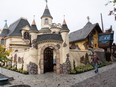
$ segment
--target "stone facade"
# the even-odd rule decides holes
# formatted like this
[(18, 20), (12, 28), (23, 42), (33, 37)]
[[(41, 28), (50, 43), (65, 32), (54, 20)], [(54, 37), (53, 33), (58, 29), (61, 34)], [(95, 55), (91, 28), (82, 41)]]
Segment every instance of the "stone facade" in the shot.
[[(31, 26), (30, 26), (27, 20), (28, 19), (21, 18), (12, 24), (8, 27), (5, 27), (5, 29), (3, 29), (3, 31), (0, 37), (5, 41), (4, 45), (6, 46), (7, 50), (12, 50), (12, 51), (9, 57), (11, 59), (12, 57), (12, 66), (15, 65), (16, 65), (18, 69), (22, 69), (28, 71), (30, 75), (31, 74), (40, 74), (45, 73), (51, 71), (56, 73), (59, 74), (61, 73), (61, 65), (66, 62), (67, 54), (69, 54), (69, 35), (68, 37), (69, 30), (65, 21), (65, 18), (62, 25), (59, 23), (57, 24), (52, 22), (53, 17), (52, 17), (48, 8), (47, 3), (43, 14), (41, 18), (41, 28), (39, 31), (36, 26), (35, 20), (34, 19)], [(23, 58), (23, 62), (19, 61)], [(3, 33), (6, 32), (6, 34)], [(55, 65), (54, 63), (55, 60)]]

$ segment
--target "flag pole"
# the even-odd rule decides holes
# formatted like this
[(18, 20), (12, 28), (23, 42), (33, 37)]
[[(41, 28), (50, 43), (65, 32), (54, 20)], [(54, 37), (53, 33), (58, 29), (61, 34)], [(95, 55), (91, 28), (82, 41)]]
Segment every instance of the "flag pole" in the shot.
[(102, 32), (104, 32), (104, 27), (103, 20), (102, 13), (99, 15), (101, 16), (101, 20)]

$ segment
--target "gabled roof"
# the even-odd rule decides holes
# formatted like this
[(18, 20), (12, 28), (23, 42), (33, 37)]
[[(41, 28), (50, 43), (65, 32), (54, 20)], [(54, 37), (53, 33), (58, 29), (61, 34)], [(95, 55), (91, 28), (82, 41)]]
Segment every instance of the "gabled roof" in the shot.
[(21, 36), (21, 32), (22, 28), (28, 25), (30, 28), (30, 26), (29, 22), (25, 19), (23, 18), (21, 18), (9, 26), (9, 34), (6, 36)]
[(41, 17), (41, 18), (45, 17), (49, 17), (53, 19), (53, 17), (52, 17), (48, 8), (47, 3), (43, 14)]
[(37, 42), (39, 43), (49, 41), (63, 41), (61, 35), (59, 34), (44, 34), (42, 35), (38, 35), (37, 38)]
[(75, 31), (71, 33), (70, 32), (69, 39), (70, 43), (71, 42), (83, 40), (83, 39), (87, 38), (87, 37), (94, 28), (97, 27), (97, 30), (100, 32), (102, 32), (101, 28), (100, 28), (98, 23), (93, 24), (89, 22), (81, 29), (76, 31)]

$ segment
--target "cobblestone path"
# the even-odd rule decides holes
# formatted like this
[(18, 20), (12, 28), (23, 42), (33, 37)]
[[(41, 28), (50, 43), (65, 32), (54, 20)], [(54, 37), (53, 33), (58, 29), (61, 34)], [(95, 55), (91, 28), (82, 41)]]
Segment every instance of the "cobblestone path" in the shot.
[(16, 72), (1, 68), (0, 73), (4, 75), (9, 77), (13, 77), (15, 79), (12, 81), (10, 81), (10, 84), (2, 86), (0, 86), (1, 87), (9, 87), (15, 85), (23, 85), (21, 84), (30, 85), (32, 87), (116, 87), (116, 62), (113, 63), (113, 64), (100, 68), (99, 69), (99, 74), (95, 74), (94, 71), (94, 70), (89, 71), (81, 74), (71, 75), (66, 75), (62, 74), (58, 75), (54, 73), (48, 73), (37, 75), (24, 75)]
[(116, 87), (116, 67), (115, 67), (111, 69), (109, 69), (109, 70), (95, 76), (87, 79), (83, 81), (72, 86), (73, 87)]

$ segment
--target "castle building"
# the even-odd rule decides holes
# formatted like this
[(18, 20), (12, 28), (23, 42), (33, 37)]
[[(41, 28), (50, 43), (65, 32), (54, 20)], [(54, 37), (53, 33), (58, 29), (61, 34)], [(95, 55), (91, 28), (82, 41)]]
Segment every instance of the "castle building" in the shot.
[[(66, 62), (67, 55), (69, 54), (69, 30), (65, 20), (65, 18), (62, 25), (60, 23), (56, 24), (57, 23), (52, 23), (53, 18), (51, 15), (47, 3), (46, 6), (42, 16), (41, 17), (41, 29), (38, 30), (36, 24), (35, 19), (33, 19), (33, 21), (31, 25), (29, 23), (27, 19), (23, 18), (18, 19), (18, 20), (13, 23), (8, 27), (6, 22), (4, 27), (0, 35), (0, 42), (5, 46), (7, 50), (12, 50), (10, 57), (11, 58), (13, 63), (12, 64), (13, 66), (17, 65), (17, 68), (22, 68), (22, 66), (24, 70), (29, 70), (30, 74), (32, 72), (40, 73), (39, 74), (53, 71), (57, 73), (60, 73), (61, 71), (61, 65)], [(55, 68), (54, 70), (54, 66), (55, 64)]]

